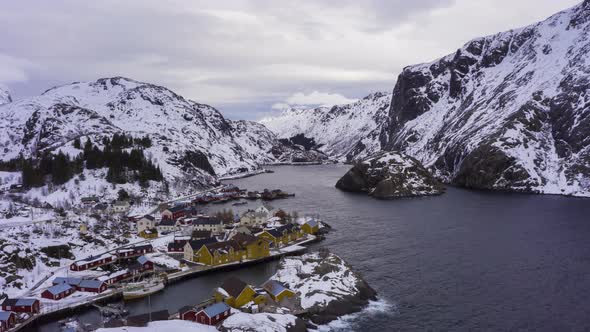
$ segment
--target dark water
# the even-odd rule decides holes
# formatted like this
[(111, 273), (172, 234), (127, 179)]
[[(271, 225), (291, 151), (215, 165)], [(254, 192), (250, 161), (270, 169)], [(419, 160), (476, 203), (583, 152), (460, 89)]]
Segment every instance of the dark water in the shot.
[[(275, 168), (275, 173), (230, 181), (247, 189), (279, 188), (295, 193), (296, 197), (270, 203), (291, 212), (318, 214), (335, 229), (321, 245), (329, 248), (353, 265), (379, 294), (381, 306), (350, 318), (340, 326), (342, 330), (369, 331), (481, 330), (564, 331), (590, 330), (590, 200), (552, 196), (489, 193), (451, 188), (443, 196), (389, 201), (379, 201), (360, 194), (344, 193), (334, 188), (335, 182), (349, 167), (332, 165), (297, 167), (284, 166)], [(222, 282), (224, 276), (212, 274), (177, 284), (150, 299), (153, 310), (167, 308), (172, 311), (184, 305), (198, 302)], [(271, 263), (231, 272), (249, 282), (259, 283), (273, 274), (275, 265)], [(130, 304), (133, 313), (147, 312), (147, 300)], [(239, 210), (255, 207), (257, 203), (232, 208)], [(86, 321), (96, 313), (85, 313)], [(224, 207), (211, 205), (212, 210)]]

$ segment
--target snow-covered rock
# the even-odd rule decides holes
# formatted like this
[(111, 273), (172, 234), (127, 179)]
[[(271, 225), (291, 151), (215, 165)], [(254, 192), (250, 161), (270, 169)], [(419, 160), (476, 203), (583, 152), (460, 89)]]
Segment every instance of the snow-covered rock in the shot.
[(239, 312), (235, 312), (230, 316), (224, 320), (219, 328), (220, 331), (225, 332), (292, 332), (307, 331), (305, 322), (295, 316), (288, 314), (273, 314), (265, 313), (251, 314)]
[(316, 148), (333, 158), (344, 161), (367, 156), (380, 150), (386, 142), (386, 137), (380, 137), (383, 125), (387, 123), (387, 118), (391, 100), (391, 94), (385, 93), (374, 93), (351, 104), (328, 107), (320, 107), (313, 109), (292, 108), (283, 112), (277, 116), (264, 118), (260, 122), (274, 132), (281, 138), (290, 139), (299, 144), (305, 144), (309, 147)]
[(381, 152), (359, 162), (355, 162), (354, 166), (337, 182), (336, 187), (345, 191), (362, 192), (366, 192), (370, 195), (376, 198), (387, 199), (441, 194), (444, 190), (443, 186), (432, 176), (428, 170), (424, 168), (420, 162), (415, 159), (401, 153), (393, 152)]
[(307, 310), (307, 317), (317, 324), (324, 324), (344, 315), (359, 311), (372, 300), (376, 299), (376, 292), (349, 265), (336, 255), (325, 250), (321, 250), (317, 252), (309, 253), (299, 256), (293, 256), (285, 257), (281, 262), (276, 273), (271, 279), (281, 282), (288, 288), (296, 292), (300, 299), (302, 308)]
[[(257, 169), (261, 164), (281, 162), (299, 154), (299, 150), (281, 143), (273, 133), (260, 124), (246, 121), (232, 121), (225, 119), (219, 111), (212, 107), (189, 100), (164, 87), (120, 77), (112, 77), (90, 82), (74, 83), (50, 89), (38, 96), (0, 105), (0, 159), (7, 160), (22, 154), (26, 157), (36, 155), (44, 151), (62, 151), (74, 157), (82, 151), (73, 147), (73, 139), (90, 137), (100, 148), (102, 138), (117, 133), (123, 133), (137, 137), (150, 137), (153, 145), (144, 151), (159, 167), (170, 184), (180, 183), (206, 186), (216, 181), (216, 176)], [(315, 158), (311, 153), (308, 158)]]
[(4, 87), (0, 85), (0, 105), (5, 104), (12, 102), (12, 99), (10, 93), (7, 88)]

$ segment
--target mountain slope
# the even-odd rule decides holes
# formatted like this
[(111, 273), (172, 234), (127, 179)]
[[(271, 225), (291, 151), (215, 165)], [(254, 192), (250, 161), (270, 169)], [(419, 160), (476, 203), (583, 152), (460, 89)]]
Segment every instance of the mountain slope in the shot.
[[(381, 149), (399, 151), (417, 159), (444, 182), (474, 188), (590, 196), (590, 0), (576, 6), (556, 14), (544, 21), (526, 27), (472, 40), (454, 53), (429, 63), (407, 66), (397, 79), (387, 114), (382, 113), (379, 107), (370, 103), (365, 107), (355, 108), (354, 104), (334, 108), (348, 108), (353, 114), (332, 117), (328, 108), (303, 111), (290, 111), (276, 118), (262, 121), (281, 136), (302, 134), (323, 145), (323, 151), (342, 160), (360, 158)], [(343, 148), (340, 142), (347, 142)]]
[(387, 133), (390, 138), (386, 148), (404, 151), (432, 169), (439, 178), (458, 185), (477, 188), (580, 195), (590, 195), (590, 78), (590, 0), (573, 8), (559, 13), (542, 22), (526, 27), (472, 40), (454, 53), (430, 63), (407, 67), (400, 75), (394, 89)]
[(336, 159), (343, 160), (349, 160), (359, 157), (363, 157), (380, 150), (382, 144), (387, 142), (386, 137), (380, 137), (383, 125), (387, 122), (388, 110), (390, 106), (391, 94), (383, 93), (375, 93), (351, 104), (328, 107), (320, 107), (313, 109), (290, 109), (275, 117), (264, 118), (260, 122), (277, 134), (281, 138), (291, 138), (298, 135), (302, 135), (306, 138), (313, 139), (313, 143), (320, 150)]
[(12, 99), (10, 94), (8, 90), (5, 88), (1, 86), (0, 87), (0, 105), (12, 102)]
[[(206, 186), (216, 182), (215, 177), (231, 173), (257, 169), (261, 164), (288, 161), (291, 156), (300, 152), (282, 144), (272, 132), (257, 123), (243, 121), (235, 122), (227, 120), (213, 107), (188, 100), (166, 88), (121, 77), (100, 79), (93, 82), (75, 83), (49, 89), (40, 96), (0, 105), (0, 148), (2, 160), (8, 160), (22, 154), (26, 157), (35, 156), (44, 151), (63, 151), (71, 155), (78, 155), (82, 151), (73, 147), (73, 139), (78, 138), (91, 138), (94, 143), (101, 146), (102, 137), (111, 136), (115, 133), (123, 133), (137, 137), (149, 136), (153, 144), (145, 152), (161, 169), (170, 184), (180, 183)], [(213, 172), (208, 168), (207, 163), (212, 166)], [(318, 157), (310, 153), (309, 158)], [(278, 149), (280, 154), (272, 153)]]

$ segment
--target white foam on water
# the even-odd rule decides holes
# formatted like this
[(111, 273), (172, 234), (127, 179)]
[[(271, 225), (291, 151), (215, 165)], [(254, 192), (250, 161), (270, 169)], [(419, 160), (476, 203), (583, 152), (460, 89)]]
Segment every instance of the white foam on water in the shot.
[(321, 325), (317, 326), (317, 331), (323, 332), (350, 331), (355, 322), (365, 317), (381, 314), (388, 314), (395, 315), (398, 311), (397, 306), (383, 299), (379, 299), (375, 301), (369, 301), (369, 304), (359, 312), (342, 316), (335, 320), (325, 325)]

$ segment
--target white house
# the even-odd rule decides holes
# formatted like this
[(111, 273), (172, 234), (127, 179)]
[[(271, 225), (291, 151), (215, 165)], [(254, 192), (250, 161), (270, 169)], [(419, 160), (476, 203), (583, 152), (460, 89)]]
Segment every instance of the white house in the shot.
[(128, 211), (130, 207), (130, 205), (128, 201), (115, 201), (112, 206), (112, 208), (113, 212), (118, 213), (124, 213)]
[(162, 219), (158, 225), (157, 224), (157, 229), (159, 234), (174, 232), (177, 228), (176, 223), (176, 221), (172, 219)]
[(146, 215), (137, 221), (137, 232), (138, 234), (145, 230), (149, 229), (153, 229), (155, 226), (155, 220), (154, 216)]
[(209, 218), (200, 217), (193, 221), (194, 230), (199, 231), (209, 231), (215, 234), (219, 234), (223, 232), (224, 228), (222, 221), (216, 218), (208, 217)]

